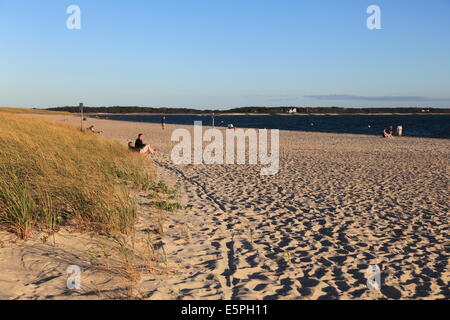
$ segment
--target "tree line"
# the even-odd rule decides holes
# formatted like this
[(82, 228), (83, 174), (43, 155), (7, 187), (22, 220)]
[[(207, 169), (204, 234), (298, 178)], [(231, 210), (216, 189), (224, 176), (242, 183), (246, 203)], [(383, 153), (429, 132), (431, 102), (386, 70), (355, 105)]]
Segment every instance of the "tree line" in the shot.
[[(133, 106), (121, 106), (99, 107), (94, 107), (84, 106), (84, 113), (104, 113), (111, 114), (138, 113), (161, 114), (210, 114), (214, 113), (218, 114), (225, 113), (250, 114), (275, 114), (292, 113), (293, 109), (296, 108), (296, 113), (305, 114), (349, 114), (360, 113), (364, 114), (391, 113), (419, 113), (424, 114), (431, 113), (450, 113), (450, 109), (434, 108), (354, 108), (332, 107), (255, 107), (246, 107), (234, 108), (226, 110), (203, 110), (187, 108), (160, 108)], [(80, 112), (79, 106), (66, 106), (62, 107), (47, 108), (47, 110), (56, 111), (62, 111), (76, 113)]]

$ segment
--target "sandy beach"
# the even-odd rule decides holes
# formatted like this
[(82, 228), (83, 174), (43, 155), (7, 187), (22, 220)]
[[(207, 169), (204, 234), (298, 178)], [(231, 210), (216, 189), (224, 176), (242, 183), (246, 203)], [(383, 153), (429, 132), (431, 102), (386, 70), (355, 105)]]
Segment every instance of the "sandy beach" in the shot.
[[(280, 170), (276, 176), (260, 176), (260, 165), (174, 165), (169, 156), (174, 143), (170, 141), (171, 132), (181, 126), (167, 125), (163, 131), (160, 124), (124, 122), (89, 118), (85, 123), (103, 131), (103, 136), (126, 145), (140, 133), (145, 135), (145, 141), (160, 150), (161, 154), (153, 157), (158, 179), (177, 189), (177, 199), (183, 208), (167, 215), (164, 221), (164, 233), (156, 238), (166, 255), (167, 270), (143, 275), (132, 290), (147, 299), (424, 299), (450, 299), (450, 269), (449, 174), (450, 139), (400, 138), (388, 140), (375, 136), (280, 131)], [(64, 232), (45, 242), (38, 237), (23, 243), (4, 231), (0, 233), (0, 299), (94, 299), (115, 298), (117, 293), (125, 290), (121, 275), (109, 274), (91, 267), (91, 261), (81, 254), (93, 240), (87, 235)], [(137, 225), (137, 238), (145, 238), (147, 229), (155, 223), (152, 209), (147, 206), (147, 194), (137, 194), (140, 214)], [(67, 278), (66, 267), (73, 264), (82, 266), (82, 290), (69, 293), (65, 285)], [(370, 265), (378, 265), (381, 270), (381, 291), (370, 291), (367, 287), (367, 270)], [(33, 115), (79, 126), (80, 117), (61, 115)]]

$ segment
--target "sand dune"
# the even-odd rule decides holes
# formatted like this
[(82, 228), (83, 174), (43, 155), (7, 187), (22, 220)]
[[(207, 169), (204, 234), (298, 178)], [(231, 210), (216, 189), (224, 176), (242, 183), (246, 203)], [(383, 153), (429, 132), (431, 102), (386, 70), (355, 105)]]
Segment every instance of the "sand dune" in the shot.
[[(262, 177), (258, 165), (173, 165), (169, 156), (173, 144), (169, 136), (177, 126), (168, 125), (163, 132), (158, 124), (122, 122), (90, 119), (86, 122), (104, 131), (104, 136), (125, 144), (142, 131), (147, 141), (161, 150), (162, 154), (154, 157), (160, 179), (179, 189), (179, 201), (186, 208), (169, 215), (164, 224), (165, 233), (158, 239), (166, 251), (170, 274), (144, 275), (135, 288), (149, 299), (445, 299), (450, 299), (450, 231), (448, 201), (448, 162), (450, 151), (450, 140), (410, 138), (387, 140), (372, 136), (346, 135), (281, 131), (280, 170), (276, 176)], [(76, 253), (89, 239), (76, 245), (58, 235), (58, 248), (33, 242), (17, 244), (5, 233), (0, 235), (3, 245), (0, 249), (0, 264), (2, 271), (0, 282), (0, 298), (18, 299), (69, 298), (109, 298), (98, 292), (121, 290), (120, 277), (90, 270), (89, 262)], [(86, 279), (98, 291), (86, 289), (85, 294), (70, 295), (65, 287), (67, 264), (86, 263)], [(366, 269), (374, 263), (381, 268), (382, 286), (380, 292), (368, 290)], [(144, 231), (152, 222), (151, 210), (146, 205), (146, 195), (138, 195), (142, 214), (137, 225), (139, 236), (144, 237)], [(52, 115), (46, 118), (78, 124), (78, 118)]]

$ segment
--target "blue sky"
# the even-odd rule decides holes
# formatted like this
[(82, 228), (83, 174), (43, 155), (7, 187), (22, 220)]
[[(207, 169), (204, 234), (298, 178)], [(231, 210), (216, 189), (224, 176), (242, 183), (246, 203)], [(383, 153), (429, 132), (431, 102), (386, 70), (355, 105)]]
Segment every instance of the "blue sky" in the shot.
[[(125, 105), (208, 108), (223, 108), (254, 105), (276, 106), (280, 105), (370, 107), (420, 106), (450, 107), (450, 0), (338, 0), (177, 0), (132, 0), (128, 1), (92, 0), (0, 0), (0, 106), (39, 107), (75, 105), (80, 101), (92, 106)], [(380, 5), (382, 30), (370, 30), (366, 27), (367, 7), (373, 4)], [(67, 7), (73, 3), (81, 8), (81, 30), (66, 29)]]

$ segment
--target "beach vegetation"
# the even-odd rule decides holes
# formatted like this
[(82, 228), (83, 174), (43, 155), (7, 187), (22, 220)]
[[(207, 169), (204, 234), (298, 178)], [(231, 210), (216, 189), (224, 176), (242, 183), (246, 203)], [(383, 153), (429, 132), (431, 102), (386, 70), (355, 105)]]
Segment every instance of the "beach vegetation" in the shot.
[(52, 233), (57, 232), (61, 226), (70, 226), (83, 230), (94, 231), (100, 234), (129, 233), (133, 228), (136, 216), (136, 204), (132, 193), (142, 190), (149, 190), (154, 184), (152, 164), (138, 154), (130, 153), (126, 147), (88, 132), (83, 132), (70, 125), (0, 111), (0, 227), (16, 234), (23, 239), (27, 239), (33, 231)]

